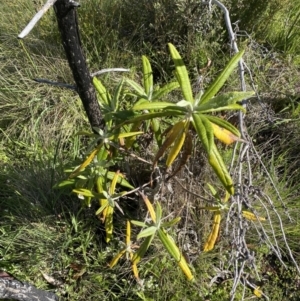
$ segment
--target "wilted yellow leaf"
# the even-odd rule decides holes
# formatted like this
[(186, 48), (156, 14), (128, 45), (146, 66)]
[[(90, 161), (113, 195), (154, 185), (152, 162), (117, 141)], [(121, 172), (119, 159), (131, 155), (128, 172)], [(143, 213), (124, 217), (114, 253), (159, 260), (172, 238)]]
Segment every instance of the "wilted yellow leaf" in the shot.
[(222, 142), (228, 145), (237, 141), (244, 141), (226, 129), (219, 126), (219, 125), (212, 123), (211, 123), (215, 137), (218, 139)]
[(171, 149), (167, 158), (166, 165), (168, 167), (172, 164), (178, 155), (182, 147), (185, 140), (186, 135), (186, 131), (183, 131), (176, 139), (172, 148)]
[(112, 260), (109, 265), (110, 268), (113, 268), (118, 262), (121, 257), (125, 254), (126, 250), (125, 248), (124, 250), (123, 250), (116, 255)]
[(70, 179), (74, 178), (92, 162), (94, 158), (101, 149), (103, 144), (102, 142), (97, 148), (93, 150), (85, 161), (74, 171), (72, 173), (69, 177), (69, 179)]
[(243, 210), (245, 211), (242, 211), (242, 213), (243, 217), (249, 220), (254, 221), (266, 221), (266, 218), (257, 216), (255, 214), (251, 212), (247, 211)]
[(256, 287), (253, 291), (254, 295), (259, 298), (263, 297), (262, 296), (262, 290), (261, 292), (260, 287)]
[(185, 140), (184, 142), (182, 154), (180, 159), (174, 171), (167, 179), (168, 180), (177, 174), (185, 164), (186, 164), (190, 157), (192, 153), (193, 147), (192, 138), (188, 131), (188, 128), (187, 128)]
[(113, 217), (114, 207), (108, 205), (107, 210), (105, 221), (106, 240), (107, 243), (111, 240), (113, 231)]
[(140, 280), (137, 267), (136, 263), (133, 263), (132, 265), (132, 269), (135, 277), (137, 281), (138, 280), (139, 281)]
[(219, 230), (221, 218), (221, 213), (219, 209), (214, 215), (214, 222), (212, 230), (204, 246), (204, 250), (205, 252), (209, 251), (213, 249), (219, 233)]
[(158, 162), (159, 158), (163, 156), (166, 151), (173, 143), (180, 134), (180, 137), (185, 130), (185, 127), (187, 123), (186, 120), (181, 120), (170, 128), (167, 133), (166, 136), (166, 138), (164, 142), (158, 151), (154, 159), (153, 166), (154, 167), (156, 167)]
[(141, 194), (144, 201), (150, 214), (151, 218), (152, 219), (155, 224), (156, 222), (156, 214), (154, 209), (151, 203), (146, 195), (142, 194)]

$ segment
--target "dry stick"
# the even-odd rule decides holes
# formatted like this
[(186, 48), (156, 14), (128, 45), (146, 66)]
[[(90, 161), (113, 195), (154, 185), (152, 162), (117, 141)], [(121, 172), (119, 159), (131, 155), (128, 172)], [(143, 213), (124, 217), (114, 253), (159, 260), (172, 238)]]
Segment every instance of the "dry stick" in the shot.
[(30, 33), (30, 32), (36, 24), (50, 8), (54, 5), (57, 0), (48, 0), (44, 6), (40, 9), (28, 24), (18, 36), (18, 38), (22, 39)]
[[(246, 251), (242, 252), (248, 254), (250, 253), (245, 241), (245, 232), (243, 228), (242, 205), (242, 183), (243, 163), (243, 159), (245, 155), (249, 158), (248, 154), (249, 150), (249, 146), (243, 146), (242, 144), (240, 152), (238, 163), (238, 193), (236, 197), (237, 201), (238, 217), (238, 223), (237, 236), (235, 239), (237, 243), (237, 247), (241, 250), (243, 249)], [(227, 29), (231, 43), (231, 47), (235, 53), (239, 52), (236, 40), (236, 36), (232, 28), (229, 12), (227, 8), (218, 0), (211, 0), (208, 4), (212, 3), (216, 5), (223, 11)], [(232, 289), (230, 294), (231, 296), (231, 300), (234, 300), (238, 284), (241, 282), (241, 278), (243, 273), (245, 264), (245, 259), (239, 266), (240, 256), (235, 256), (234, 260), (235, 264), (235, 270), (234, 281)], [(244, 71), (243, 60), (241, 59), (238, 64), (239, 68), (241, 87), (241, 91), (246, 91), (246, 87), (244, 75)], [(239, 125), (242, 139), (246, 140), (246, 131), (244, 127), (244, 119), (243, 121), (244, 114), (241, 112), (239, 112)], [(252, 175), (250, 171), (248, 178)], [(247, 106), (244, 103), (243, 106)], [(247, 165), (250, 167), (250, 164)], [(240, 253), (240, 251), (237, 252)]]
[[(73, 85), (59, 82), (55, 82), (50, 80), (38, 78), (33, 79), (33, 80), (39, 83), (43, 83), (46, 84), (63, 88), (66, 88), (77, 92), (77, 90), (78, 90), (76, 85)], [(106, 68), (108, 69), (103, 69), (94, 73), (91, 73), (91, 77), (95, 77), (97, 75), (101, 75), (105, 73), (112, 72), (129, 72), (130, 70), (131, 69), (119, 68)]]
[(103, 69), (99, 71), (92, 73), (91, 72), (91, 77), (95, 77), (95, 76), (110, 72), (129, 72), (130, 70), (131, 69), (119, 68), (105, 68), (107, 69)]
[(214, 203), (214, 201), (212, 200), (207, 199), (195, 193), (194, 193), (183, 186), (180, 182), (176, 176), (172, 179), (175, 179), (177, 183), (181, 186), (181, 188), (187, 192), (187, 193), (192, 195), (205, 201), (210, 203)]
[(41, 83), (57, 87), (69, 89), (73, 91), (76, 91), (77, 93), (77, 87), (74, 85), (58, 82), (51, 81), (46, 79), (36, 78), (33, 79), (33, 80), (38, 83)]

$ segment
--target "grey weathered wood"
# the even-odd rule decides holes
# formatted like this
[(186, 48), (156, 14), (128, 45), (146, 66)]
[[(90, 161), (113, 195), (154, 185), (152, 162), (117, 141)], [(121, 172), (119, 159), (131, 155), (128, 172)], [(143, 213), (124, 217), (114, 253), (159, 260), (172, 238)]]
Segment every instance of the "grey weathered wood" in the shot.
[(57, 301), (59, 300), (58, 296), (51, 292), (40, 290), (33, 286), (27, 283), (23, 283), (19, 281), (15, 280), (11, 280), (3, 279), (0, 278), (0, 299), (9, 299), (23, 301)]
[(48, 0), (45, 4), (36, 14), (28, 24), (18, 36), (18, 38), (22, 39), (23, 38), (28, 35), (33, 28), (36, 24), (49, 9), (50, 7), (54, 5), (54, 3), (58, 0)]

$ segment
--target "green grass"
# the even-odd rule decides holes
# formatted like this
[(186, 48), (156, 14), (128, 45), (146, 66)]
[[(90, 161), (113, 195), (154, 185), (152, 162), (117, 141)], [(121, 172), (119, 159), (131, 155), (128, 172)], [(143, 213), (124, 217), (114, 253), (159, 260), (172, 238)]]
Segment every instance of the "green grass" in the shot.
[[(65, 58), (56, 27), (54, 13), (50, 12), (22, 42), (16, 38), (37, 9), (32, 1), (13, 1), (0, 1), (0, 167), (2, 171), (0, 175), (0, 269), (7, 271), (22, 281), (27, 281), (42, 289), (55, 291), (66, 300), (229, 300), (233, 274), (222, 275), (210, 285), (218, 270), (228, 266), (229, 240), (224, 234), (225, 222), (223, 219), (221, 236), (214, 251), (207, 253), (201, 251), (212, 225), (212, 215), (199, 208), (205, 204), (172, 181), (173, 194), (167, 191), (164, 196), (163, 211), (181, 215), (183, 219), (173, 234), (191, 262), (196, 278), (195, 283), (188, 283), (178, 267), (156, 240), (139, 266), (140, 277), (144, 280), (143, 286), (138, 285), (133, 276), (129, 262), (123, 259), (115, 268), (109, 270), (108, 263), (124, 245), (125, 220), (120, 214), (116, 215), (116, 234), (110, 245), (104, 242), (105, 233), (102, 223), (95, 217), (96, 203), (89, 209), (81, 208), (80, 200), (73, 195), (53, 189), (53, 185), (66, 177), (63, 168), (85, 153), (87, 142), (74, 134), (81, 130), (89, 130), (89, 125), (78, 96), (71, 91), (35, 83), (32, 78), (41, 78), (73, 84), (73, 79)], [(150, 6), (149, 1), (94, 1), (83, 1), (79, 16), (82, 38), (91, 71), (109, 67), (131, 67), (131, 76), (139, 81), (140, 55), (147, 54), (152, 60), (156, 79), (161, 83), (172, 77), (170, 60), (167, 55), (165, 42), (174, 42), (183, 55), (192, 77), (196, 79), (200, 69), (206, 66), (208, 59), (212, 59), (212, 66), (204, 71), (204, 87), (215, 77), (228, 59), (227, 35), (223, 27), (222, 16), (218, 10), (211, 15), (197, 7), (193, 13), (177, 1), (161, 1), (161, 7)], [(241, 41), (241, 47), (246, 48), (246, 61), (253, 73), (258, 90), (264, 102), (253, 102), (249, 107), (246, 121), (259, 153), (278, 189), (293, 220), (289, 222), (259, 162), (251, 161), (255, 183), (273, 199), (284, 224), (288, 242), (296, 259), (300, 261), (299, 236), (299, 142), (298, 68), (294, 59), (298, 54), (298, 35), (293, 27), (290, 35), (282, 31), (282, 24), (288, 17), (292, 22), (297, 16), (288, 14), (280, 5), (274, 23), (270, 17), (269, 31), (254, 29), (254, 39)], [(269, 206), (276, 239), (284, 255), (283, 260), (290, 269), (285, 270), (265, 246), (260, 245), (253, 224), (247, 243), (252, 244), (256, 254), (258, 271), (264, 280), (261, 290), (273, 300), (298, 300), (299, 278), (287, 254), (276, 216)], [(194, 193), (209, 197), (205, 182), (215, 183), (200, 148), (194, 149), (196, 155), (178, 176), (184, 186)], [(132, 181), (148, 181), (149, 168), (131, 159), (133, 173)], [(135, 218), (143, 218), (146, 209), (136, 200), (127, 200), (126, 207)], [(264, 17), (274, 6), (275, 1), (271, 1), (273, 6), (269, 7), (256, 19), (250, 16), (242, 25), (252, 27), (254, 21)], [(113, 85), (122, 75), (112, 74), (103, 77), (105, 84)], [(233, 8), (232, 15), (239, 15), (238, 5), (246, 5), (246, 1), (227, 1)], [(269, 56), (262, 56), (263, 43), (270, 43), (274, 47)], [(42, 272), (60, 281), (62, 285), (56, 287), (48, 283)], [(225, 88), (231, 90), (240, 88), (235, 75)], [(224, 147), (222, 151), (228, 164), (232, 151)], [(243, 286), (238, 286), (236, 300), (242, 299)], [(156, 145), (151, 145), (151, 154), (140, 148), (150, 160)], [(254, 296), (251, 289), (247, 287), (245, 298)], [(191, 244), (196, 237), (188, 233), (197, 233), (197, 243)], [(294, 119), (287, 123), (280, 123), (287, 119)], [(203, 23), (197, 16), (202, 13)], [(247, 84), (250, 89), (250, 81), (247, 77)], [(270, 225), (265, 229), (271, 233)]]

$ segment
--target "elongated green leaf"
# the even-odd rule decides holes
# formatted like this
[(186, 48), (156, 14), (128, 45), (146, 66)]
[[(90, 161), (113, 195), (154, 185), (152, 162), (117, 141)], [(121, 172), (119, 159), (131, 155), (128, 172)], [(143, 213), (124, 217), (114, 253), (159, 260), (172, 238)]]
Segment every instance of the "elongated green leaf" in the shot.
[(80, 131), (75, 134), (76, 135), (80, 136), (80, 135), (92, 137), (96, 138), (98, 135), (90, 132), (84, 131)]
[(224, 84), (237, 65), (239, 61), (242, 57), (245, 51), (241, 51), (234, 56), (233, 56), (227, 65), (222, 72), (217, 78), (209, 87), (201, 98), (200, 102), (201, 104), (205, 104), (207, 102), (217, 94)]
[(152, 100), (157, 100), (161, 98), (165, 95), (176, 89), (180, 87), (179, 83), (177, 81), (175, 82), (171, 82), (165, 85), (157, 90), (154, 91), (152, 96)]
[(135, 264), (137, 264), (141, 259), (144, 255), (148, 249), (154, 237), (154, 235), (146, 237), (144, 241), (140, 247), (134, 255), (132, 259), (132, 263)]
[(105, 221), (106, 239), (105, 238), (107, 244), (110, 240), (111, 240), (113, 231), (113, 217), (114, 207), (108, 206), (107, 209), (106, 218), (105, 216)]
[(234, 134), (235, 136), (240, 137), (241, 135), (238, 129), (230, 123), (227, 121), (221, 118), (214, 116), (206, 115), (206, 118), (213, 123), (214, 123), (227, 130)]
[(143, 74), (144, 88), (146, 93), (148, 97), (148, 99), (150, 99), (152, 98), (153, 86), (153, 77), (151, 65), (147, 57), (146, 56), (142, 56), (143, 68)]
[[(120, 176), (121, 177), (118, 177), (117, 183), (122, 186), (127, 188), (134, 189), (134, 185), (133, 187), (125, 178)], [(113, 172), (109, 171), (107, 174), (107, 178), (110, 180), (112, 180), (114, 177), (115, 172)]]
[(202, 113), (208, 113), (224, 111), (230, 111), (228, 110), (235, 111), (240, 110), (244, 112), (245, 114), (246, 110), (243, 106), (242, 106), (238, 104), (233, 104), (226, 106), (222, 107), (212, 108), (207, 109), (203, 109), (199, 107), (198, 107), (193, 110)]
[(156, 223), (158, 224), (160, 221), (162, 217), (162, 210), (161, 206), (159, 202), (157, 202), (156, 207)]
[(144, 238), (142, 237), (147, 237), (153, 235), (154, 235), (157, 230), (157, 227), (153, 226), (151, 226), (143, 230), (137, 235), (137, 239)]
[(161, 226), (163, 228), (167, 228), (171, 227), (176, 224), (181, 220), (181, 217), (177, 217), (172, 220), (171, 221), (162, 223)]
[(71, 179), (69, 180), (65, 180), (57, 184), (55, 184), (53, 188), (55, 189), (68, 187), (73, 186), (74, 186), (75, 182), (75, 179)]
[(162, 131), (161, 129), (159, 120), (156, 118), (155, 118), (151, 120), (151, 126), (152, 130), (154, 133), (155, 138), (157, 143), (159, 147), (162, 145)]
[(133, 123), (145, 120), (147, 120), (159, 117), (172, 116), (177, 116), (182, 115), (182, 111), (176, 110), (172, 110), (166, 109), (162, 112), (160, 112), (148, 113), (134, 117), (129, 120), (124, 122), (124, 124)]
[(174, 45), (170, 43), (168, 45), (171, 56), (175, 65), (177, 79), (180, 85), (184, 99), (193, 104), (194, 102), (191, 85), (190, 82), (187, 70), (181, 57)]
[(106, 113), (104, 117), (106, 121), (107, 120), (115, 120), (115, 124), (118, 120), (118, 122), (121, 122), (132, 119), (133, 118), (140, 115), (138, 112), (131, 110), (120, 110), (122, 111), (110, 112)]
[(139, 132), (128, 132), (113, 134), (107, 138), (114, 140), (114, 139), (123, 138), (135, 136), (142, 134), (144, 133), (141, 131), (137, 131)]
[(204, 147), (204, 148), (208, 154), (210, 153), (213, 143), (214, 145), (214, 140), (213, 129), (210, 122), (209, 121), (204, 115), (194, 113), (192, 116), (193, 120), (193, 125)]
[(175, 103), (167, 102), (143, 102), (142, 104), (136, 105), (133, 108), (133, 110), (139, 111), (144, 110), (156, 110), (170, 108), (179, 108), (183, 113), (185, 110), (185, 108), (179, 107), (174, 104)]
[(170, 254), (177, 262), (180, 260), (181, 256), (181, 254), (173, 239), (167, 234), (165, 230), (161, 228), (162, 229), (158, 229), (158, 236), (165, 247)]
[(109, 105), (110, 96), (108, 92), (104, 86), (103, 86), (102, 82), (95, 77), (93, 79), (93, 83), (97, 91), (98, 92), (103, 104), (108, 105)]
[(139, 98), (141, 99), (138, 99), (135, 103), (132, 108), (134, 111), (135, 106), (138, 106), (142, 104), (143, 103), (149, 103), (149, 100), (144, 98)]
[(139, 84), (132, 80), (128, 79), (126, 79), (126, 82), (134, 89), (138, 96), (143, 97), (143, 98), (148, 99), (148, 97), (146, 93), (145, 92), (144, 88), (139, 85)]
[(123, 87), (124, 79), (122, 79), (119, 83), (116, 88), (113, 96), (110, 102), (110, 106), (112, 111), (116, 111), (118, 109), (120, 97), (121, 97), (122, 87)]
[(80, 195), (87, 197), (96, 197), (96, 194), (90, 190), (82, 188), (78, 188), (80, 189), (74, 189), (71, 191), (77, 194)]
[(104, 194), (102, 193), (97, 193), (93, 192), (90, 190), (83, 188), (77, 188), (79, 189), (74, 189), (71, 191), (79, 195), (81, 195), (87, 197), (104, 198), (105, 198)]
[(103, 212), (104, 209), (108, 207), (109, 203), (107, 202), (99, 208), (96, 212), (95, 215), (98, 215)]
[(158, 235), (160, 239), (164, 246), (172, 257), (176, 260), (179, 266), (182, 270), (188, 279), (188, 280), (192, 281), (194, 278), (186, 261), (176, 244), (172, 238), (165, 230), (165, 229), (160, 228), (158, 231)]
[(205, 103), (201, 103), (193, 110), (203, 113), (219, 111), (226, 110), (240, 110), (245, 111), (244, 107), (241, 105), (236, 103), (252, 96), (253, 96), (254, 92), (253, 91), (251, 92), (232, 92), (219, 95), (211, 99)]
[(146, 223), (138, 221), (132, 220), (130, 222), (135, 225), (142, 227), (148, 227), (148, 225)]
[(218, 194), (216, 190), (213, 186), (208, 183), (207, 184), (207, 185), (213, 196), (219, 200), (219, 198)]
[(232, 179), (224, 163), (222, 158), (217, 149), (214, 143), (213, 144), (211, 150), (208, 157), (209, 162), (218, 177), (227, 191), (232, 195), (234, 194), (234, 188), (233, 184)]
[(160, 132), (160, 124), (158, 120), (159, 119), (154, 118), (156, 119), (152, 119), (152, 121), (151, 126), (154, 133), (158, 132), (159, 130)]
[(107, 156), (108, 156), (108, 152), (106, 148), (103, 146), (99, 151), (97, 155), (97, 159), (99, 163), (100, 162), (106, 160)]

